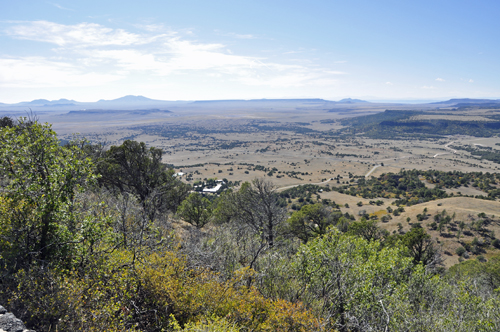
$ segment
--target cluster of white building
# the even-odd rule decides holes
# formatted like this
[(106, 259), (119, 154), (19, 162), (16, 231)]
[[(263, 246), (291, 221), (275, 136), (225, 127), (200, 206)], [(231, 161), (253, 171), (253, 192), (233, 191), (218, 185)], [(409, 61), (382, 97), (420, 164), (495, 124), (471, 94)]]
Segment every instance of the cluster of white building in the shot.
[[(225, 182), (222, 180), (216, 180), (217, 185), (215, 187), (211, 188), (205, 188), (201, 191), (204, 193), (210, 193), (214, 194), (218, 192), (223, 185), (225, 185)], [(195, 186), (195, 188), (198, 187), (200, 186)]]

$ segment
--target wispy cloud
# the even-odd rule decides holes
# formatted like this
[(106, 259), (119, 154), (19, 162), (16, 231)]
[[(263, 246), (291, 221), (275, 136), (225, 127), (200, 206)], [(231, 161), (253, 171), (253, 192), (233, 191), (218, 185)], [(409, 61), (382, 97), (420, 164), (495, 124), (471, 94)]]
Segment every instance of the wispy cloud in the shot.
[(148, 25), (137, 27), (144, 31), (139, 33), (118, 29), (112, 29), (96, 23), (82, 23), (74, 25), (66, 25), (45, 21), (18, 22), (6, 30), (7, 35), (19, 39), (55, 44), (60, 47), (53, 50), (54, 54), (44, 57), (29, 58), (21, 57), (0, 59), (0, 86), (62, 86), (85, 85), (92, 81), (102, 83), (126, 78), (132, 75), (145, 75), (153, 77), (169, 77), (173, 75), (188, 75), (192, 74), (238, 82), (248, 85), (265, 85), (273, 87), (324, 86), (337, 83), (339, 75), (346, 74), (331, 68), (323, 68), (312, 63), (291, 64), (269, 61), (265, 58), (235, 54), (223, 43), (206, 43), (189, 40), (185, 33), (173, 32), (164, 33), (164, 27), (159, 25)]
[(393, 84), (393, 83), (389, 81), (384, 84), (392, 86)]
[(435, 80), (440, 82), (444, 82), (446, 80), (442, 78), (436, 78)]
[(422, 86), (421, 89), (435, 89), (435, 87), (433, 86)]
[(473, 83), (475, 81), (473, 79), (469, 79), (468, 81), (469, 83)]
[(254, 35), (250, 34), (244, 34), (230, 33), (229, 35), (235, 38), (240, 39), (255, 39), (258, 38)]
[(119, 46), (134, 45), (138, 45), (150, 43), (161, 36), (150, 37), (128, 32), (122, 29), (111, 29), (95, 23), (82, 23), (75, 25), (64, 25), (46, 21), (35, 21), (16, 25), (7, 29), (5, 33), (15, 38), (35, 41), (52, 43), (61, 46), (77, 46), (81, 47), (94, 46), (107, 46), (114, 45)]
[(59, 9), (64, 10), (70, 11), (74, 11), (74, 9), (67, 8), (60, 5), (56, 3), (50, 2), (47, 3)]

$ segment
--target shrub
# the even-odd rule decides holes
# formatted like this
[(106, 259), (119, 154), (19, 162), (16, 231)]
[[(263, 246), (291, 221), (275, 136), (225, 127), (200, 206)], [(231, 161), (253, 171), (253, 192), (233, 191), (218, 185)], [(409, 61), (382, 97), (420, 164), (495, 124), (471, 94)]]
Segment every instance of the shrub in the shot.
[(321, 323), (304, 305), (283, 300), (266, 299), (254, 287), (246, 286), (255, 273), (250, 269), (244, 268), (237, 271), (225, 282), (218, 274), (204, 269), (188, 267), (187, 261), (176, 251), (165, 251), (146, 255), (133, 263), (133, 253), (123, 250), (108, 255), (105, 261), (99, 260), (86, 268), (86, 272), (73, 270), (64, 272), (35, 268), (17, 274), (18, 287), (9, 294), (10, 308), (21, 314), (21, 318), (40, 331), (160, 331), (179, 326), (202, 328), (200, 331), (247, 331), (317, 331)]
[(465, 252), (466, 254), (466, 251), (464, 247), (460, 247), (455, 250), (457, 251), (455, 251), (458, 256), (462, 256)]

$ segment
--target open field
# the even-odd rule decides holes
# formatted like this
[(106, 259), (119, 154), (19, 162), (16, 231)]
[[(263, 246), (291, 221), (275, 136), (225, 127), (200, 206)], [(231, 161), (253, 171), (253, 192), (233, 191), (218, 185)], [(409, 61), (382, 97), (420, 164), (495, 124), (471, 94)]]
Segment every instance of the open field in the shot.
[[(361, 177), (378, 177), (382, 174), (414, 169), (425, 170), (498, 173), (500, 164), (494, 159), (488, 160), (472, 153), (484, 150), (494, 153), (500, 150), (500, 137), (495, 134), (484, 137), (460, 134), (432, 136), (424, 135), (391, 139), (366, 136), (361, 132), (349, 134), (350, 125), (345, 120), (360, 116), (380, 114), (387, 109), (412, 110), (411, 106), (401, 105), (364, 104), (333, 107), (329, 105), (266, 105), (257, 107), (210, 104), (209, 105), (181, 106), (171, 107), (168, 111), (138, 112), (96, 112), (76, 111), (39, 114), (40, 119), (51, 123), (61, 139), (70, 140), (76, 131), (91, 141), (117, 146), (126, 139), (133, 139), (164, 150), (163, 161), (173, 166), (179, 172), (185, 173), (183, 180), (191, 184), (211, 178), (224, 179), (238, 183), (261, 177), (271, 180), (281, 190), (297, 185), (323, 183), (331, 188), (356, 183), (354, 179)], [(455, 249), (463, 243), (481, 235), (473, 232), (456, 238), (456, 224), (444, 233), (428, 228), (434, 214), (445, 209), (448, 214), (457, 214), (455, 219), (470, 223), (481, 212), (496, 216), (486, 229), (499, 234), (500, 202), (463, 197), (452, 197), (405, 207), (405, 211), (380, 225), (391, 233), (408, 231), (416, 216), (426, 207), (430, 218), (422, 221), (422, 225), (443, 249), (446, 267), (459, 261)], [(413, 115), (408, 121), (445, 121), (471, 123), (494, 123), (500, 116), (500, 109), (433, 109), (428, 106), (418, 106), (418, 112), (425, 110), (424, 114)], [(341, 210), (358, 218), (361, 212), (380, 218), (389, 214), (386, 210), (396, 199), (378, 198), (384, 202), (379, 206), (370, 204), (370, 199), (330, 191), (319, 194), (320, 199), (328, 199), (341, 206)], [(445, 189), (448, 194), (476, 196), (487, 194), (478, 187), (464, 186), (457, 189)], [(427, 188), (435, 188), (434, 184), (424, 181)], [(491, 255), (489, 248), (483, 255)]]

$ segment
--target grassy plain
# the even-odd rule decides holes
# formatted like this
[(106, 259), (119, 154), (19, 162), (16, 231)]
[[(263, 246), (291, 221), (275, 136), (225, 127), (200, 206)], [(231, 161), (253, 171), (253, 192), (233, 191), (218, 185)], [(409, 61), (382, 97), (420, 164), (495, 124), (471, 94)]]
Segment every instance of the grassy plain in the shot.
[[(103, 142), (108, 145), (117, 145), (127, 138), (141, 141), (164, 150), (164, 162), (173, 165), (177, 171), (185, 173), (184, 179), (190, 184), (210, 178), (226, 179), (232, 181), (249, 181), (258, 177), (269, 178), (282, 190), (288, 186), (326, 182), (322, 185), (338, 186), (350, 183), (350, 179), (359, 176), (378, 176), (385, 173), (408, 169), (499, 173), (499, 163), (481, 159), (465, 150), (457, 150), (452, 146), (476, 147), (480, 146), (500, 150), (500, 137), (493, 135), (489, 137), (477, 137), (458, 134), (430, 138), (424, 136), (411, 139), (391, 139), (367, 138), (361, 133), (349, 135), (340, 119), (380, 113), (388, 109), (427, 111), (422, 115), (416, 115), (411, 120), (494, 121), (500, 116), (500, 109), (437, 109), (429, 105), (406, 105), (362, 104), (330, 106), (319, 105), (273, 105), (260, 107), (221, 105), (214, 103), (203, 107), (196, 105), (169, 109), (171, 113), (134, 114), (70, 112), (48, 113), (40, 115), (41, 120), (52, 123), (60, 138), (71, 139), (73, 133), (77, 132), (94, 142)], [(483, 200), (470, 197), (454, 197), (405, 207), (405, 212), (380, 225), (391, 233), (409, 230), (417, 214), (427, 207), (430, 216), (444, 209), (450, 214), (456, 213), (456, 219), (470, 223), (482, 212), (496, 217), (485, 228), (500, 235), (500, 202)], [(358, 216), (361, 211), (380, 217), (387, 214), (386, 209), (396, 199), (382, 199), (383, 206), (370, 205), (369, 200), (332, 191), (320, 193), (321, 198), (330, 199), (343, 206), (340, 210)], [(421, 223), (443, 249), (446, 267), (459, 261), (455, 251), (461, 244), (481, 235), (474, 231), (457, 239), (455, 225), (444, 233), (429, 229), (432, 217)], [(476, 196), (485, 193), (476, 188), (464, 187), (457, 189), (447, 189), (448, 193)], [(490, 255), (492, 250), (488, 249), (483, 255)]]

